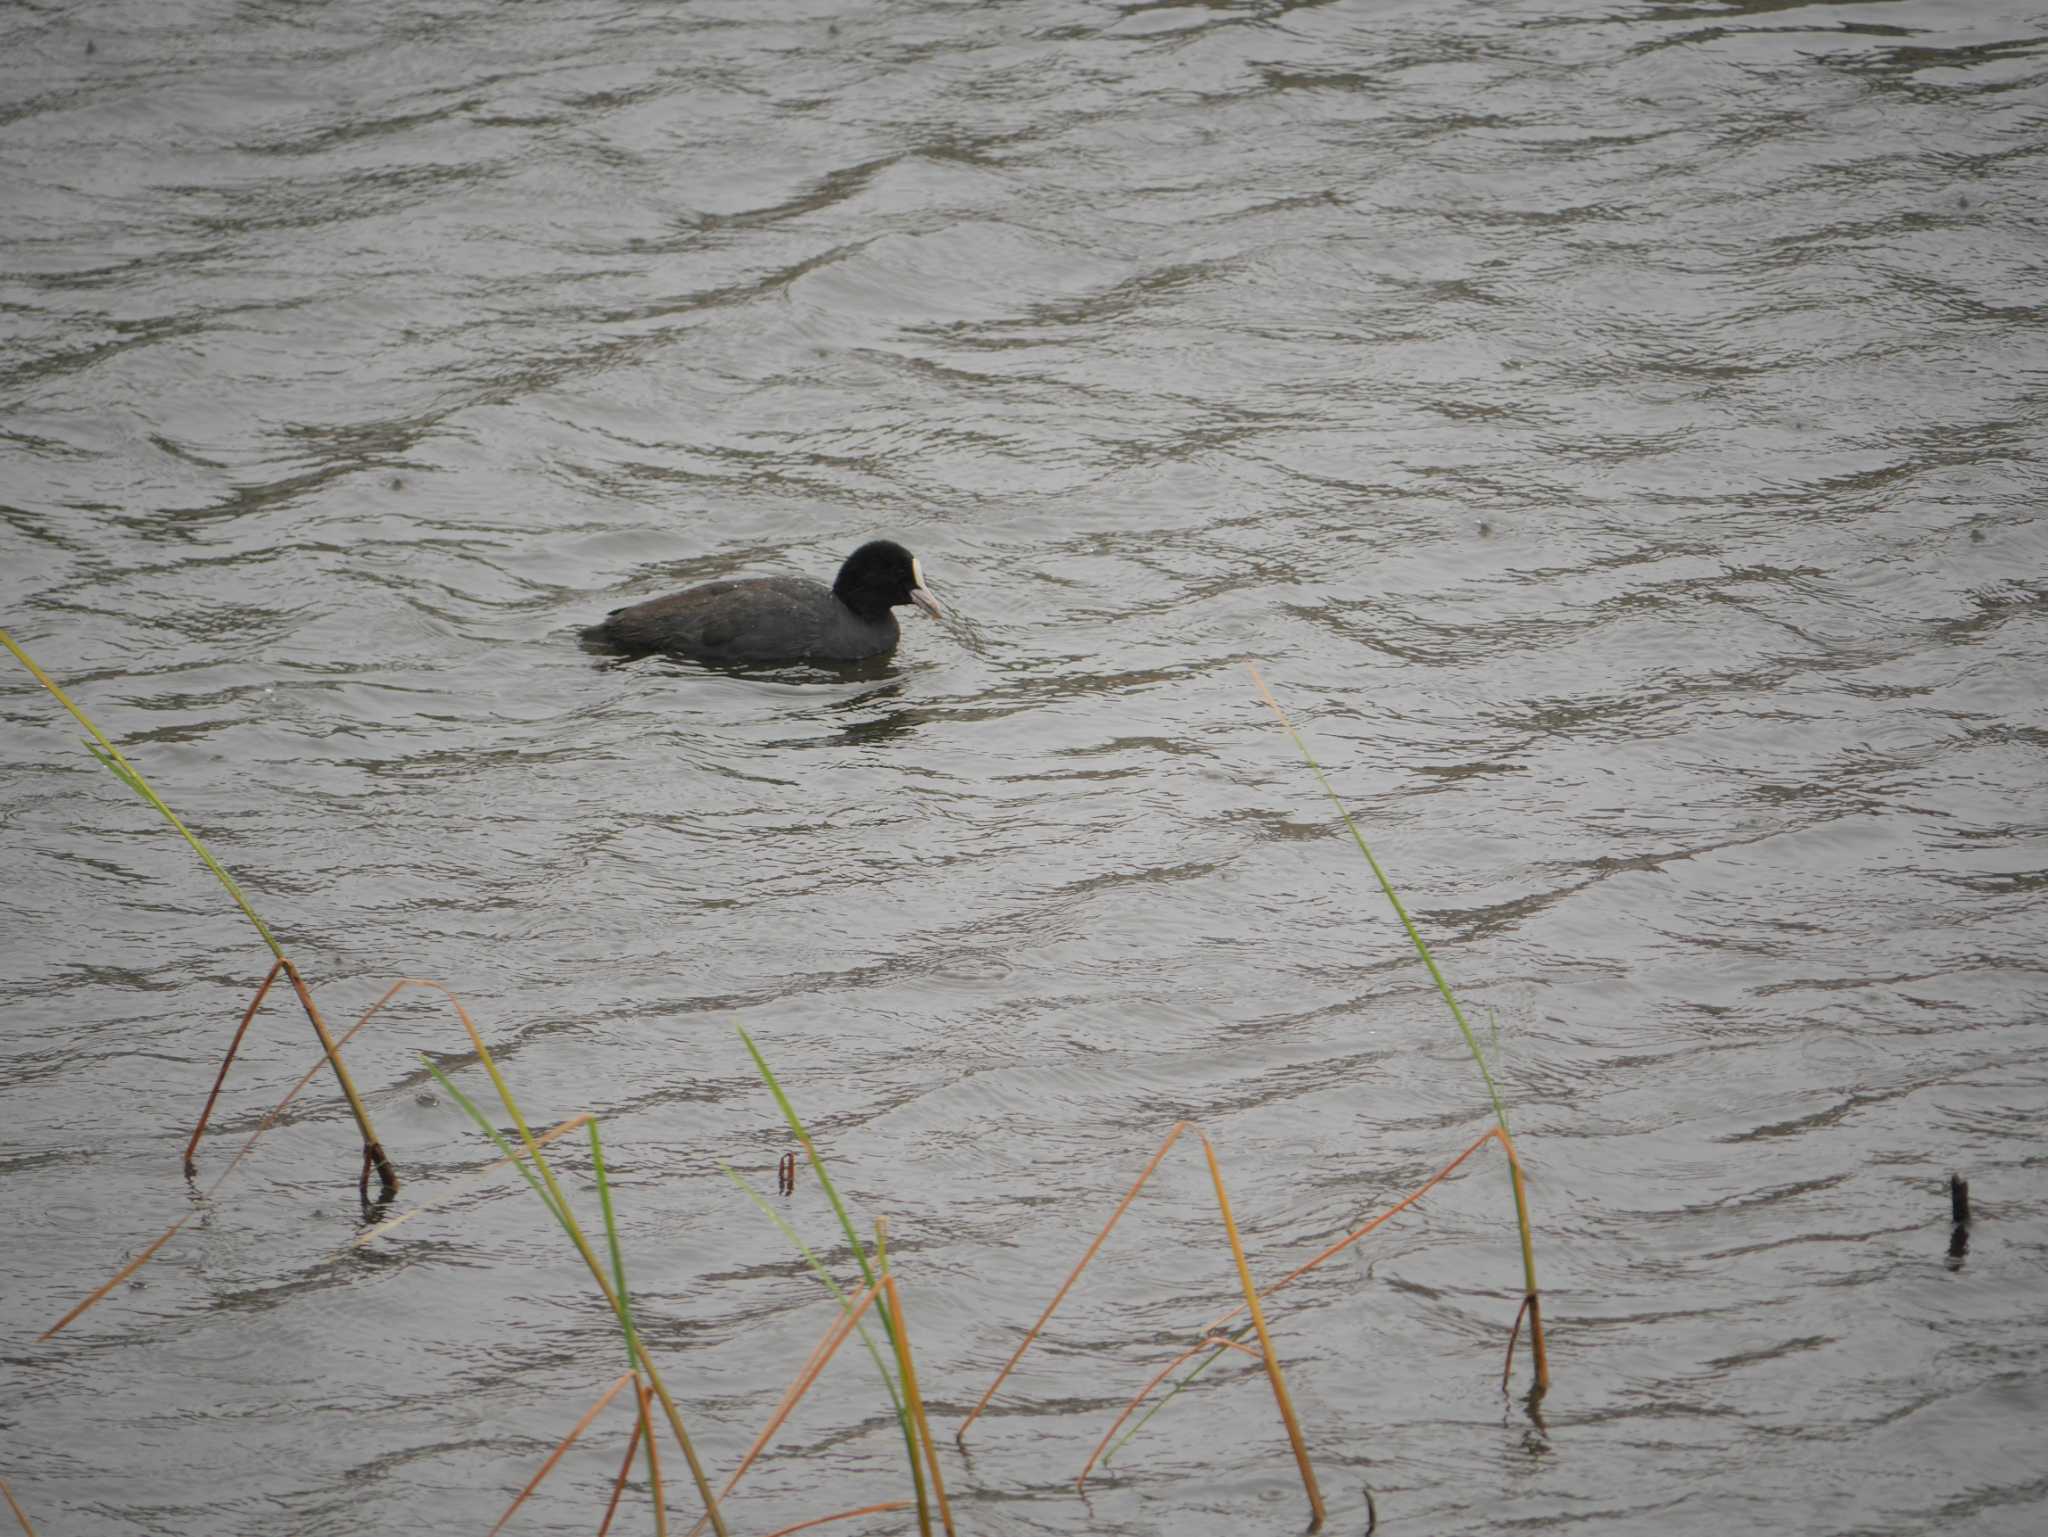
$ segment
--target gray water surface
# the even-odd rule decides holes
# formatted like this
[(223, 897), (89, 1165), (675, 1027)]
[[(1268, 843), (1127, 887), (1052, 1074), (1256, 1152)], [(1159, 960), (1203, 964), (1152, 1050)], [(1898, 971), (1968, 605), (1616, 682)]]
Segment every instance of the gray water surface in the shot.
[[(886, 1215), (962, 1529), (986, 1534), (1297, 1532), (1306, 1510), (1268, 1390), (1251, 1363), (1220, 1364), (1077, 1497), (1071, 1480), (1125, 1398), (1233, 1300), (1231, 1265), (1196, 1151), (1177, 1153), (959, 1455), (949, 1437), (1176, 1118), (1217, 1139), (1254, 1267), (1271, 1278), (1416, 1186), (1491, 1123), (1483, 1084), (1366, 867), (1241, 665), (1254, 658), (1308, 735), (1473, 1014), (1528, 1168), (1555, 1383), (1539, 1406), (1498, 1380), (1522, 1271), (1497, 1153), (1274, 1303), (1274, 1327), (1337, 1531), (1405, 1532), (2035, 1534), (2047, 1519), (2048, 524), (2048, 21), (2000, 3), (1461, 4), (101, 4), (0, 12), (0, 615), (234, 870), (341, 1022), (407, 975), (456, 987), (537, 1121), (601, 1114), (642, 1324), (714, 1470), (729, 1471), (830, 1319), (821, 1289), (716, 1165), (768, 1187), (790, 1139), (734, 1031), (761, 1042), (865, 1223)], [(455, 1198), (362, 1250), (350, 1120), (324, 1078), (213, 1197), (180, 1179), (181, 1143), (268, 954), (182, 843), (78, 746), (79, 730), (10, 659), (0, 671), (0, 1471), (44, 1534), (483, 1532), (624, 1361), (616, 1330), (565, 1241), (514, 1179), (456, 1185), (495, 1154), (419, 1064), (422, 1049), (487, 1093), (448, 1007), (417, 993), (350, 1052), (411, 1203)], [(872, 535), (904, 540), (953, 612), (865, 670), (734, 673), (588, 656), (574, 634), (611, 606), (716, 576), (831, 570)], [(746, 1533), (906, 1494), (900, 1444), (864, 1357), (844, 1357), (731, 1503)], [(303, 1019), (273, 1003), (247, 1047), (201, 1160), (202, 1187), (314, 1057)], [(591, 1532), (627, 1437), (616, 1406), (509, 1530)], [(195, 1216), (151, 1266), (51, 1343), (35, 1336), (178, 1216)], [(850, 1277), (826, 1202), (806, 1175), (785, 1214)], [(1951, 1257), (1949, 1171), (1977, 1195), (1966, 1255)], [(594, 1221), (587, 1152), (561, 1160)]]

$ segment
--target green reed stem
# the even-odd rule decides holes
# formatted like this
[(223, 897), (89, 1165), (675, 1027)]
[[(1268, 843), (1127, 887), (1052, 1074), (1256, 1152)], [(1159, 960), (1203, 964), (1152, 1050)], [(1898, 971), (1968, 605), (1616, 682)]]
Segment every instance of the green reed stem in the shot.
[(515, 1151), (508, 1140), (474, 1103), (432, 1059), (422, 1054), (420, 1059), (429, 1073), (489, 1138), (567, 1233), (573, 1219), (556, 1205), (554, 1198), (538, 1176)]
[[(755, 1042), (743, 1027), (735, 1027), (793, 1133), (800, 1142), (831, 1203), (868, 1286), (877, 1286), (877, 1275), (863, 1243), (813, 1141)], [(903, 1397), (891, 1392), (911, 1465), (913, 1480), (922, 1500), (924, 1483), (915, 1428)], [(893, 1354), (898, 1351), (896, 1324), (885, 1303), (878, 1297), (875, 1309), (882, 1322)]]
[[(817, 1279), (831, 1292), (844, 1312), (852, 1312), (852, 1301), (790, 1223), (743, 1176), (721, 1162), (718, 1167), (780, 1230), (802, 1256)], [(898, 1414), (905, 1412), (893, 1378), (864, 1323), (856, 1324), (856, 1331), (870, 1355)]]
[(202, 842), (167, 805), (143, 776), (60, 686), (44, 672), (4, 629), (0, 629), (0, 641), (57, 701), (90, 732), (93, 739), (84, 744), (98, 761), (164, 817), (207, 865), (277, 958), (283, 959), (283, 948), (255, 911), (237, 883)]
[(637, 1331), (633, 1317), (622, 1252), (601, 1143), (598, 1121), (594, 1117), (588, 1124), (589, 1139), (605, 1228), (614, 1284), (620, 1307), (620, 1319), (625, 1332), (630, 1367), (637, 1371), (641, 1368), (642, 1360)]
[[(594, 1116), (588, 1124), (590, 1145), (622, 1321), (625, 1331), (630, 1365), (636, 1374), (645, 1371), (645, 1360), (632, 1310), (621, 1245), (601, 1143), (598, 1120)], [(653, 1437), (648, 1435), (645, 1446), (650, 1484), (655, 1496), (657, 1525), (662, 1532), (666, 1533), (666, 1517), (661, 1505), (662, 1500), (658, 1456)], [(642, 1423), (646, 1422), (647, 1408), (644, 1399), (647, 1390), (636, 1378), (636, 1392), (643, 1400), (639, 1407)]]
[(622, 1285), (615, 1289), (576, 1219), (569, 1202), (485, 1043), (458, 1002), (456, 1007), (478, 1055), (518, 1131), (534, 1169), (530, 1170), (514, 1156), (507, 1139), (428, 1057), (421, 1056), (430, 1073), (515, 1166), (561, 1224), (619, 1322), (630, 1351), (652, 1385), (692, 1473), (698, 1492), (718, 1537), (729, 1537), (723, 1515), (677, 1408), (651, 1358), (638, 1346), (638, 1337), (622, 1290), (623, 1266), (619, 1271)]
[[(1511, 1137), (1506, 1108), (1474, 1033), (1434, 957), (1372, 851), (1304, 739), (1278, 703), (1254, 664), (1246, 663), (1260, 694), (1283, 726), (1359, 848), (1452, 1015), (1481, 1074), (1501, 1130)], [(1510, 1169), (1524, 1266), (1526, 1294), (1533, 1298), (1539, 1294), (1525, 1193), (1518, 1169)]]
[(735, 1027), (792, 1131), (803, 1147), (835, 1212), (868, 1286), (877, 1285), (877, 1275), (871, 1264), (866, 1248), (808, 1132), (759, 1049), (744, 1027)]
[[(1228, 1352), (1227, 1347), (1220, 1346), (1208, 1356), (1193, 1366), (1180, 1378), (1169, 1385), (1167, 1391), (1132, 1424), (1102, 1456), (1101, 1463), (1106, 1468), (1113, 1462), (1114, 1458), (1139, 1432), (1149, 1420), (1166, 1407), (1178, 1394), (1186, 1389), (1222, 1356)], [(1253, 1325), (1248, 1321), (1226, 1336), (1233, 1340), (1240, 1340), (1253, 1332)]]

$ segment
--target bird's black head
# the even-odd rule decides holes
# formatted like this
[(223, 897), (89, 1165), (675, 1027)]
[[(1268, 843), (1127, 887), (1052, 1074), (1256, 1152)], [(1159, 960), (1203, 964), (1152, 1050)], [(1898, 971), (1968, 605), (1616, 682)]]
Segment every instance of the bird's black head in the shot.
[(934, 595), (925, 587), (919, 562), (901, 545), (889, 540), (876, 540), (860, 546), (844, 562), (832, 587), (838, 598), (857, 614), (868, 620), (880, 619), (891, 607), (914, 603), (936, 617), (943, 613)]

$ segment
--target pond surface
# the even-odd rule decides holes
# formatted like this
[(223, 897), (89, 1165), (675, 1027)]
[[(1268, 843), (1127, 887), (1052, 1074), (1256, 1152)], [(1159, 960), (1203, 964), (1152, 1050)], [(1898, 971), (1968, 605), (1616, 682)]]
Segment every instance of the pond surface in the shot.
[[(1527, 1164), (1555, 1383), (1539, 1406), (1499, 1377), (1522, 1277), (1505, 1166), (1495, 1151), (1273, 1303), (1273, 1327), (1337, 1531), (1405, 1532), (2034, 1534), (2047, 1522), (2048, 530), (2048, 25), (2026, 6), (1957, 3), (1505, 4), (154, 4), (16, 5), (0, 22), (0, 617), (234, 870), (340, 1023), (408, 975), (456, 988), (537, 1122), (600, 1114), (643, 1328), (713, 1469), (731, 1469), (830, 1320), (821, 1288), (718, 1165), (743, 1171), (845, 1277), (852, 1267), (814, 1178), (772, 1195), (787, 1134), (734, 1029), (761, 1043), (865, 1224), (885, 1215), (962, 1529), (987, 1534), (1299, 1532), (1306, 1509), (1269, 1391), (1249, 1361), (1217, 1366), (1076, 1496), (1073, 1476), (1128, 1395), (1233, 1300), (1234, 1275), (1197, 1150), (1178, 1149), (959, 1454), (950, 1435), (1177, 1118), (1216, 1139), (1254, 1268), (1270, 1279), (1417, 1186), (1492, 1122), (1480, 1075), (1348, 835), (1250, 682), (1255, 659), (1330, 773), (1471, 1012)], [(616, 1330), (565, 1240), (483, 1140), (419, 1061), (489, 1092), (446, 1003), (413, 992), (351, 1048), (352, 1069), (422, 1216), (359, 1249), (353, 1126), (324, 1077), (217, 1193), (201, 1193), (315, 1053), (287, 1005), (263, 1012), (188, 1189), (178, 1154), (268, 952), (181, 842), (80, 747), (76, 727), (11, 659), (0, 670), (0, 1470), (43, 1534), (483, 1532), (624, 1362)], [(714, 576), (830, 572), (872, 535), (908, 543), (950, 612), (865, 669), (732, 672), (587, 655), (574, 635), (610, 607)], [(905, 1495), (901, 1448), (865, 1358), (845, 1356), (730, 1504), (740, 1533)], [(627, 1439), (616, 1404), (508, 1530), (591, 1532)], [(35, 1337), (182, 1214), (157, 1260), (52, 1342)], [(1952, 1255), (1948, 1174), (1976, 1194), (1966, 1254)], [(589, 1154), (571, 1142), (561, 1165), (594, 1222)]]

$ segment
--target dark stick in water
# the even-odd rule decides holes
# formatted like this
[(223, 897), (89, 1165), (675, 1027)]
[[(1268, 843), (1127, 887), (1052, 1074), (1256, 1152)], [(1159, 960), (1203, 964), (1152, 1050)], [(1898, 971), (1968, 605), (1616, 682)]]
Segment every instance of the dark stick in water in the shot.
[(1958, 1174), (1952, 1172), (1949, 1184), (1951, 1200), (1952, 1228), (1948, 1252), (1951, 1268), (1959, 1268), (1967, 1253), (1969, 1241), (1970, 1211), (1968, 1182)]

